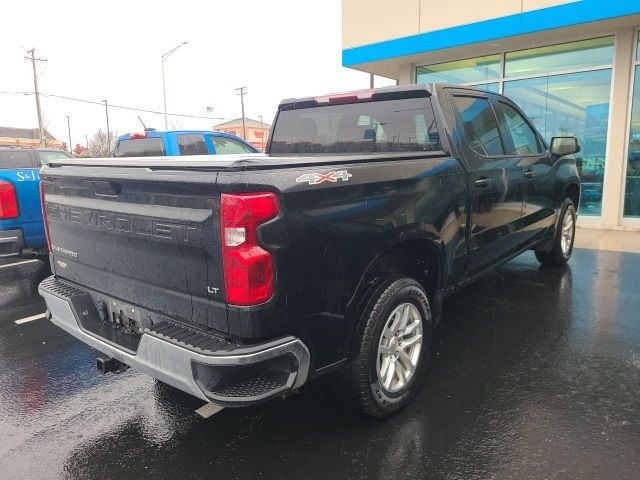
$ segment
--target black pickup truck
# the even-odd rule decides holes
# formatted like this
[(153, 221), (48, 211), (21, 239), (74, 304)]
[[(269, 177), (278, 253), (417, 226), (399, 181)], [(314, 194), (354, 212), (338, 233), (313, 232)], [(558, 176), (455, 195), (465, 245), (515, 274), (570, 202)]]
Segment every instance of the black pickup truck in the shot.
[(227, 406), (248, 405), (291, 392), (316, 377), (332, 371), (339, 396), (351, 405), (375, 417), (390, 415), (411, 401), (429, 357), (431, 339), (445, 297), (492, 268), (531, 248), (543, 264), (564, 265), (571, 255), (580, 190), (579, 176), (572, 155), (580, 149), (574, 137), (556, 137), (549, 147), (517, 106), (501, 95), (452, 85), (414, 85), (287, 100), (280, 104), (266, 154), (187, 157), (64, 159), (53, 161), (40, 171), (53, 274), (40, 285), (52, 322), (108, 356), (97, 360), (102, 372), (134, 368), (207, 401)]

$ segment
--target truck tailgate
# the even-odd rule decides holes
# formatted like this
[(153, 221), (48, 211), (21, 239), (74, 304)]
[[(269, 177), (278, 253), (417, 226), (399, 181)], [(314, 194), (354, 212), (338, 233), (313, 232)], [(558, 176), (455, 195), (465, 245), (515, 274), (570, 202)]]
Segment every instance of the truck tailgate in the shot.
[(224, 296), (220, 253), (219, 196), (216, 190), (216, 172), (167, 172), (144, 168), (68, 166), (42, 169), (45, 207), (51, 244), (52, 267), (56, 275), (92, 289), (109, 297), (189, 322), (227, 332), (227, 314)]

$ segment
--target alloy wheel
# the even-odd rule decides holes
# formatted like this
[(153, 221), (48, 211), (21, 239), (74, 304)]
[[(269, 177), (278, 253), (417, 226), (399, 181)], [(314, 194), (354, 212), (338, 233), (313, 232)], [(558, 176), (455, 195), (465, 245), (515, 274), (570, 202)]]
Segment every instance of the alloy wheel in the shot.
[(564, 257), (568, 257), (572, 245), (574, 233), (574, 218), (569, 208), (566, 208), (562, 224), (560, 244), (562, 253)]
[(406, 386), (413, 376), (420, 360), (423, 332), (422, 318), (417, 307), (411, 303), (402, 303), (395, 308), (389, 316), (382, 331), (378, 348), (376, 366), (379, 383), (384, 390), (390, 393), (397, 392)]

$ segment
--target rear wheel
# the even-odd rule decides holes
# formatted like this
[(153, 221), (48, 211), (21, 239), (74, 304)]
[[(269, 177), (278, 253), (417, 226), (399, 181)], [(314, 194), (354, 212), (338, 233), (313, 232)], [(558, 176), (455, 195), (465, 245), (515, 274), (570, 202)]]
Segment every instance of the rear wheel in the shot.
[(337, 391), (339, 398), (355, 408), (371, 416), (381, 418), (393, 414), (408, 404), (417, 390), (428, 359), (432, 334), (432, 322), (428, 298), (420, 284), (413, 279), (400, 277), (381, 280), (373, 290), (362, 312), (361, 322), (356, 333), (351, 361), (340, 372), (340, 387)]
[(554, 266), (562, 266), (566, 264), (572, 253), (575, 236), (576, 221), (577, 217), (573, 201), (566, 198), (562, 205), (559, 221), (553, 241), (552, 248), (550, 251), (535, 250), (536, 257), (543, 265)]

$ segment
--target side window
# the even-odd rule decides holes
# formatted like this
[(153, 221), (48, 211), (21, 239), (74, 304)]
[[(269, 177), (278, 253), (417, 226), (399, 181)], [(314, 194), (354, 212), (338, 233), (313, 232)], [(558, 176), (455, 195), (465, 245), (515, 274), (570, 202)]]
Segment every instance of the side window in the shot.
[(28, 151), (14, 150), (16, 151), (8, 150), (4, 151), (0, 152), (3, 160), (0, 164), (1, 164), (3, 168), (9, 169), (20, 168), (33, 168), (33, 163)]
[(520, 113), (512, 106), (504, 102), (497, 102), (498, 108), (502, 113), (504, 117), (507, 131), (512, 141), (512, 145), (507, 147), (507, 154), (512, 155), (521, 155), (525, 156), (536, 155), (540, 155), (542, 151), (538, 137), (530, 125)]
[(470, 148), (477, 153), (483, 156), (493, 156), (504, 155), (504, 150), (499, 131), (497, 122), (487, 99), (483, 98), (460, 96), (454, 96), (453, 101), (463, 123), (464, 134)]
[(68, 154), (61, 152), (42, 151), (38, 153), (40, 162), (43, 165), (48, 165), (50, 161), (60, 159), (65, 159), (70, 158)]
[(203, 134), (182, 134), (178, 136), (178, 144), (180, 155), (208, 155), (209, 153), (205, 141)]
[(215, 150), (217, 155), (233, 154), (256, 153), (256, 152), (247, 146), (242, 143), (230, 138), (226, 137), (217, 136), (213, 136), (212, 138)]

